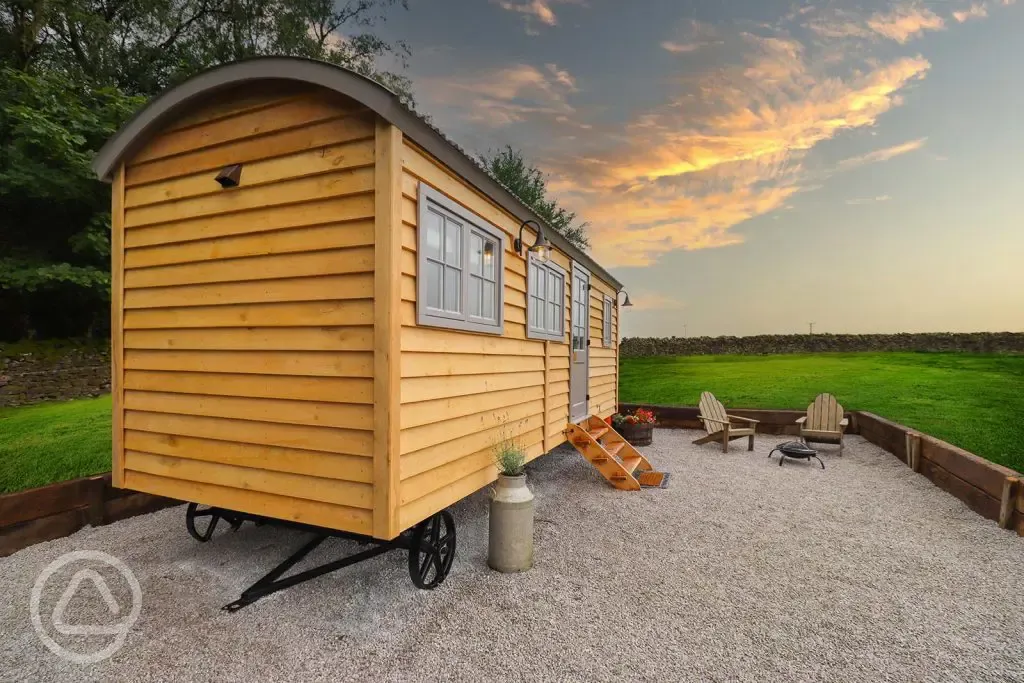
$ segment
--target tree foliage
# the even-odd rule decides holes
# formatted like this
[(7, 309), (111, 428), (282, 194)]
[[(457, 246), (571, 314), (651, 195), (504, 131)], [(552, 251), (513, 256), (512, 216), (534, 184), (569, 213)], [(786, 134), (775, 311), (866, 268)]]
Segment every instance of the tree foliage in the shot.
[(127, 94), (153, 95), (211, 65), (262, 55), (284, 55), (308, 57), (340, 64), (372, 77), (402, 94), (409, 95), (409, 80), (397, 73), (377, 69), (377, 59), (390, 55), (404, 66), (409, 51), (403, 42), (389, 43), (371, 32), (392, 5), (407, 6), (407, 0), (349, 0), (341, 4), (330, 0), (0, 0), (0, 45), (6, 65), (19, 70), (42, 69), (104, 85), (112, 85)]
[(556, 200), (548, 196), (547, 184), (544, 173), (524, 159), (521, 151), (506, 145), (504, 149), (490, 152), (479, 157), (480, 161), (492, 176), (507, 188), (571, 243), (584, 250), (589, 248), (590, 244), (586, 232), (589, 224), (577, 221), (577, 215), (558, 205)]
[(288, 55), (320, 59), (342, 65), (373, 78), (412, 101), (409, 80), (399, 73), (378, 68), (383, 58), (404, 67), (409, 51), (403, 43), (388, 43), (373, 32), (393, 6), (406, 7), (407, 0), (39, 0), (0, 0), (0, 307), (0, 338), (69, 336), (108, 329), (110, 239), (109, 188), (94, 178), (89, 165), (102, 144), (150, 97), (210, 66), (260, 55)]

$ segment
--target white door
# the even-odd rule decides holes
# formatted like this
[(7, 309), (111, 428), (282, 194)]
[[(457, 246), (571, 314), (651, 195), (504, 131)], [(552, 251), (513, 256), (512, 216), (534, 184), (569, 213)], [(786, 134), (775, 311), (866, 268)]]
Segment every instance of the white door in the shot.
[(588, 416), (589, 336), (589, 272), (574, 264), (572, 275), (571, 333), (570, 401), (570, 418), (572, 422), (578, 422)]

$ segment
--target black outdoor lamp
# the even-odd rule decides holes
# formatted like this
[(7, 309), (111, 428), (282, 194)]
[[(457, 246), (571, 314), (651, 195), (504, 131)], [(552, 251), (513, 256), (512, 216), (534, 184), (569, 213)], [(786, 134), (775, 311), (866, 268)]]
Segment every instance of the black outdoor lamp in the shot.
[(528, 225), (535, 228), (537, 232), (537, 237), (535, 243), (527, 249), (533, 253), (536, 259), (542, 263), (547, 262), (549, 258), (551, 249), (551, 245), (544, 233), (543, 227), (536, 221), (529, 219), (520, 224), (519, 235), (514, 242), (514, 249), (518, 254), (523, 255), (523, 242), (522, 238), (524, 228)]
[[(624, 290), (620, 290), (619, 294), (624, 294), (625, 298), (621, 305), (623, 307), (629, 307), (633, 306), (629, 298), (628, 293)], [(618, 294), (615, 298), (618, 299)]]

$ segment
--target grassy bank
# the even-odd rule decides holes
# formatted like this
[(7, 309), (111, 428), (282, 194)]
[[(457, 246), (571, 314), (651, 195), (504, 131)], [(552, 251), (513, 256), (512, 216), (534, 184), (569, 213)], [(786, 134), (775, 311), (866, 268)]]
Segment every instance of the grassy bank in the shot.
[(111, 463), (111, 397), (105, 396), (100, 398), (40, 404), (26, 407), (0, 409), (0, 494), (43, 485), (50, 483), (109, 471)]
[(762, 356), (713, 356), (625, 358), (621, 361), (620, 400), (669, 405), (696, 405), (702, 390), (712, 391), (727, 406), (755, 408), (804, 408), (820, 391), (832, 392), (848, 410), (867, 410), (932, 435), (1014, 469), (1024, 472), (1024, 356), (932, 353), (841, 353)]

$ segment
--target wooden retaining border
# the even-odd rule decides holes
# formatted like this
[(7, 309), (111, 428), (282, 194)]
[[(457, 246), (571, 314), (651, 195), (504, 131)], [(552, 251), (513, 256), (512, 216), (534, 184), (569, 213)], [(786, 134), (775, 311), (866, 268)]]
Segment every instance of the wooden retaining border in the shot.
[[(868, 412), (856, 411), (846, 414), (850, 421), (848, 433), (857, 434), (892, 454), (939, 487), (966, 503), (974, 511), (1024, 537), (1024, 475), (935, 438)], [(0, 496), (0, 557), (5, 557), (31, 545), (69, 535), (87, 525), (98, 526), (180, 504), (176, 500), (112, 487), (110, 474), (69, 481)], [(790, 410), (730, 409), (730, 414), (759, 420), (758, 431), (765, 434), (798, 435), (796, 420), (806, 411)], [(624, 403), (619, 406), (620, 413), (644, 408), (654, 411), (660, 427), (702, 429), (697, 408)]]
[[(786, 410), (728, 409), (729, 414), (759, 420), (758, 433), (797, 435), (799, 431), (795, 422), (797, 418), (806, 414), (806, 411)], [(642, 404), (630, 404), (624, 403), (619, 405), (619, 412), (632, 412), (638, 408), (654, 411), (659, 427), (693, 429), (705, 429), (698, 419), (699, 411), (697, 407), (681, 406), (661, 406)]]
[(993, 463), (963, 449), (900, 424), (895, 423), (868, 412), (859, 412), (859, 435), (889, 452), (939, 487), (964, 502), (975, 512), (995, 521), (1003, 528), (1014, 529), (1019, 535), (1024, 536), (1024, 488), (1020, 484), (1020, 473), (998, 464)]
[[(977, 513), (998, 523), (1000, 527), (1014, 530), (1024, 537), (1024, 476), (1013, 470), (989, 461), (953, 445), (866, 411), (852, 411), (845, 415), (851, 420), (847, 433), (859, 435), (890, 453), (948, 493), (961, 500)], [(800, 432), (794, 422), (806, 411), (740, 409), (728, 409), (730, 414), (759, 420), (758, 433), (796, 435)], [(624, 412), (642, 408), (654, 411), (660, 427), (704, 429), (697, 419), (699, 408), (634, 404), (620, 404), (619, 411)]]
[(99, 526), (182, 503), (176, 500), (111, 487), (111, 474), (107, 474), (63, 482), (0, 496), (0, 557), (6, 557), (30, 545), (67, 536), (88, 525)]

